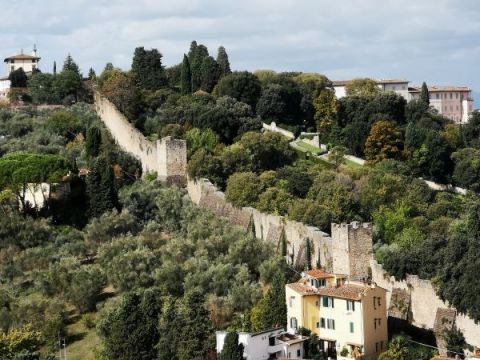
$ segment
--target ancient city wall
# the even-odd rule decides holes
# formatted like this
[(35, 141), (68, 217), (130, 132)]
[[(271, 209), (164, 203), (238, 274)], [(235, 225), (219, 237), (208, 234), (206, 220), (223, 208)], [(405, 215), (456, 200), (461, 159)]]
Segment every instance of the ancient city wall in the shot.
[[(406, 279), (402, 281), (397, 281), (386, 272), (381, 265), (374, 260), (370, 262), (372, 273), (372, 279), (381, 287), (387, 289), (387, 309), (390, 305), (390, 299), (393, 288), (406, 290), (410, 295), (410, 308), (412, 315), (412, 321), (413, 325), (423, 328), (433, 329), (434, 327), (438, 309), (444, 309), (449, 308), (448, 303), (443, 302), (436, 294), (432, 283), (428, 280), (423, 280), (415, 275), (408, 275)], [(467, 343), (476, 346), (480, 346), (480, 327), (468, 316), (457, 314), (455, 320), (455, 324), (464, 333)]]
[(95, 106), (97, 113), (119, 146), (140, 160), (144, 174), (150, 171), (155, 171), (160, 179), (169, 182), (182, 183), (186, 183), (186, 168), (187, 164), (186, 149), (186, 142), (183, 140), (178, 140), (168, 137), (153, 142), (149, 140), (137, 129), (131, 124), (128, 120), (109, 100), (102, 96), (99, 92), (95, 92), (94, 96), (95, 102)]
[(284, 237), (287, 245), (287, 260), (294, 265), (299, 265), (303, 263), (304, 257), (304, 249), (307, 237), (311, 242), (312, 246), (312, 265), (315, 266), (318, 261), (322, 266), (331, 271), (332, 269), (332, 240), (330, 236), (317, 228), (294, 221), (287, 220), (283, 217), (261, 212), (253, 208), (245, 207), (240, 209), (236, 208), (226, 201), (223, 193), (219, 191), (206, 179), (200, 179), (196, 180), (189, 180), (187, 188), (189, 195), (193, 202), (202, 207), (209, 209), (217, 215), (228, 219), (233, 223), (253, 232), (256, 237), (272, 243), (279, 251)]

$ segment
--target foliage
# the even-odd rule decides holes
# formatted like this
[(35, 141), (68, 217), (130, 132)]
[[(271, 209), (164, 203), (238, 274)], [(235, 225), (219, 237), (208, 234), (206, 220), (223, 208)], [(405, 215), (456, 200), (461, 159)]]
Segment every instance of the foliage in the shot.
[(220, 360), (244, 360), (243, 354), (244, 348), (243, 344), (239, 343), (238, 338), (238, 333), (234, 331), (235, 332), (229, 332), (226, 336), (224, 342), (223, 350), (219, 353), (218, 358)]
[(162, 64), (162, 54), (156, 49), (147, 50), (143, 47), (137, 47), (134, 52), (131, 72), (132, 78), (137, 87), (149, 90), (155, 90), (166, 85), (166, 77), (164, 68)]
[(217, 55), (217, 59), (216, 60), (221, 70), (221, 75), (223, 76), (227, 75), (231, 73), (230, 65), (228, 56), (224, 47), (221, 45), (218, 49)]
[(460, 353), (460, 358), (464, 358), (463, 353), (464, 353), (464, 349), (467, 345), (465, 338), (462, 332), (455, 326), (451, 329), (445, 329), (443, 335), (445, 339), (447, 348), (448, 349), (447, 356), (453, 357)]
[(245, 71), (243, 72), (233, 72), (220, 79), (215, 89), (215, 94), (219, 96), (229, 96), (234, 98), (253, 107), (255, 107), (261, 92), (261, 86), (257, 77), (251, 73)]
[(187, 150), (187, 157), (190, 158), (196, 151), (200, 149), (204, 149), (212, 153), (214, 152), (215, 148), (218, 143), (218, 136), (211, 129), (207, 129), (203, 130), (197, 128), (193, 128), (186, 132)]
[(190, 64), (187, 56), (184, 54), (181, 71), (181, 90), (182, 94), (190, 94), (192, 91), (192, 77), (191, 75)]
[(2, 358), (11, 359), (22, 352), (28, 352), (32, 353), (38, 350), (42, 342), (41, 335), (39, 331), (34, 330), (30, 324), (26, 324), (20, 328), (12, 329), (6, 333), (0, 333), (0, 353), (2, 354)]
[(20, 68), (15, 70), (10, 73), (8, 79), (10, 80), (12, 89), (13, 88), (23, 88), (27, 87), (27, 76), (24, 71), (23, 68)]
[(316, 128), (320, 135), (323, 141), (327, 140), (327, 142), (331, 139), (325, 138), (332, 131), (332, 127), (335, 123), (337, 114), (337, 101), (335, 97), (335, 93), (330, 90), (324, 90), (320, 92), (317, 98), (314, 99), (313, 104), (315, 111), (314, 120), (315, 118)]
[(258, 199), (259, 194), (262, 192), (262, 186), (256, 174), (252, 172), (238, 172), (229, 177), (227, 184), (225, 195), (225, 199), (238, 207), (251, 206), (255, 204)]
[(155, 358), (155, 346), (159, 339), (160, 335), (157, 328), (157, 321), (160, 310), (160, 306), (157, 296), (153, 290), (147, 290), (140, 293), (133, 292), (125, 294), (119, 303), (106, 309), (97, 326), (98, 331), (102, 339), (103, 351), (108, 359), (150, 359)]
[(381, 91), (377, 84), (375, 80), (367, 78), (359, 78), (351, 80), (347, 83), (346, 88), (346, 92), (347, 96), (364, 96), (362, 97), (370, 96), (378, 95)]
[(455, 166), (452, 178), (457, 185), (462, 187), (468, 188), (476, 192), (480, 192), (480, 150), (471, 148), (464, 148), (452, 154), (452, 159), (454, 160)]
[(420, 96), (420, 100), (426, 104), (430, 105), (430, 99), (428, 87), (426, 83), (424, 81), (422, 84)]
[(114, 174), (112, 167), (104, 157), (98, 157), (96, 160), (92, 168), (87, 177), (86, 181), (88, 197), (88, 209), (90, 216), (95, 217), (99, 216), (107, 211), (118, 207), (117, 191), (116, 193)]
[(399, 156), (401, 151), (401, 133), (394, 123), (380, 120), (373, 125), (371, 129), (365, 145), (365, 154), (368, 160), (374, 163), (390, 158), (395, 158)]
[(100, 150), (101, 142), (102, 138), (101, 131), (97, 126), (93, 125), (94, 126), (89, 127), (86, 133), (86, 136), (85, 149), (87, 157), (92, 158), (96, 157), (100, 154)]

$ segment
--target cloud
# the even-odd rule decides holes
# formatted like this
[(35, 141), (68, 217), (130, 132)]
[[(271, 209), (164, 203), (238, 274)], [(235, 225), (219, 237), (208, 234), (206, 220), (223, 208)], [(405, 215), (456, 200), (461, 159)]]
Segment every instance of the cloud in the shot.
[(147, 0), (48, 0), (13, 0), (2, 5), (2, 21), (0, 25), (0, 40), (4, 57), (36, 43), (42, 55), (42, 65), (48, 72), (54, 59), (60, 62), (70, 52), (80, 64), (85, 73), (91, 65), (100, 71), (107, 61), (124, 68), (129, 68), (134, 48), (138, 46), (156, 47), (162, 52), (166, 65), (177, 64), (193, 39), (208, 46), (211, 54), (215, 56), (217, 47), (222, 44), (227, 48), (233, 68), (253, 70), (259, 68), (268, 68), (279, 70), (320, 71), (333, 78), (346, 78), (360, 76), (408, 78), (416, 83), (425, 80), (429, 83), (467, 85), (480, 91), (480, 75), (476, 63), (479, 54), (480, 22), (480, 2), (476, 0), (349, 0), (338, 1), (324, 0), (181, 0), (169, 1)]

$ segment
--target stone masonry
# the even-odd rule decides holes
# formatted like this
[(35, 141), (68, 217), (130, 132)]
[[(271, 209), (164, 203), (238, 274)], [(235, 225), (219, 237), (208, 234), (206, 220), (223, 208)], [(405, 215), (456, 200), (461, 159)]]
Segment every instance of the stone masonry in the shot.
[(332, 224), (332, 242), (333, 272), (346, 275), (354, 279), (365, 278), (369, 276), (370, 261), (373, 257), (372, 225), (369, 223), (363, 223), (353, 222), (350, 224)]

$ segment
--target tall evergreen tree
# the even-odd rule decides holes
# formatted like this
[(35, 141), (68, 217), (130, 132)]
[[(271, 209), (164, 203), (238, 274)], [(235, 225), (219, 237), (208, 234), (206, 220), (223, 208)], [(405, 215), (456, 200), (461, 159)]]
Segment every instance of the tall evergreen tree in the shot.
[(99, 157), (94, 164), (94, 165), (87, 177), (87, 192), (89, 208), (89, 215), (93, 217), (97, 217), (107, 211), (118, 207), (118, 199), (115, 187), (115, 180), (112, 167), (105, 157)]
[(81, 78), (81, 75), (79, 67), (76, 63), (73, 58), (70, 54), (68, 54), (64, 62), (63, 68), (62, 70), (63, 72), (67, 71), (71, 71), (75, 73)]
[(53, 75), (55, 76), (57, 73), (57, 66), (56, 61), (54, 61), (53, 66)]
[(429, 92), (427, 84), (424, 81), (422, 84), (420, 98), (425, 104), (429, 104), (430, 103)]
[(196, 42), (194, 47), (192, 43), (192, 47), (191, 54), (189, 51), (189, 57), (190, 65), (192, 80), (192, 91), (194, 92), (200, 89), (202, 82), (202, 66), (204, 58), (209, 56), (208, 50), (203, 44), (197, 45), (196, 46)]
[(136, 85), (140, 88), (151, 90), (156, 90), (167, 84), (165, 70), (162, 64), (162, 54), (157, 49), (145, 50), (144, 47), (137, 47), (135, 50), (133, 59), (131, 72)]
[(94, 69), (92, 68), (89, 69), (88, 78), (90, 80), (95, 80), (97, 77)]
[(205, 299), (203, 294), (197, 290), (195, 290), (185, 295), (184, 303), (184, 322), (181, 334), (181, 338), (178, 351), (179, 360), (201, 359), (205, 357), (209, 350), (214, 349), (213, 331), (209, 317), (209, 313), (204, 304)]
[(218, 49), (217, 60), (216, 60), (219, 65), (221, 69), (221, 75), (223, 76), (228, 74), (231, 73), (231, 70), (229, 61), (228, 56), (224, 47), (220, 46)]
[(182, 94), (190, 94), (192, 91), (192, 79), (191, 74), (190, 63), (188, 57), (184, 54), (181, 71), (181, 90)]
[(99, 155), (100, 151), (101, 140), (101, 132), (99, 128), (97, 126), (93, 125), (94, 126), (89, 127), (86, 133), (86, 139), (85, 146), (86, 154), (88, 158), (93, 158)]
[(157, 345), (157, 360), (177, 360), (178, 358), (177, 352), (179, 351), (179, 345), (180, 337), (178, 336), (181, 332), (183, 327), (183, 317), (177, 314), (174, 299), (170, 299), (165, 302), (166, 306), (161, 316), (160, 315), (158, 330), (161, 336)]
[(284, 229), (282, 229), (281, 240), (281, 256), (285, 258), (285, 257), (287, 254), (287, 242), (285, 233)]
[(224, 345), (222, 350), (216, 359), (221, 360), (243, 360), (244, 358), (243, 356), (244, 348), (243, 344), (239, 343), (239, 337), (237, 332), (233, 331), (228, 333), (227, 334), (224, 341)]
[(110, 71), (114, 70), (114, 67), (112, 63), (110, 62), (108, 62), (105, 67), (104, 70), (105, 71)]
[(287, 309), (285, 299), (285, 282), (286, 284), (284, 273), (281, 271), (277, 271), (277, 273), (274, 277), (270, 288), (266, 296), (266, 301), (265, 308), (263, 316), (265, 326), (270, 327), (282, 327), (286, 326), (287, 322)]
[(304, 266), (304, 270), (311, 270), (312, 266), (312, 254), (311, 243), (310, 239), (306, 238), (305, 243), (305, 247), (304, 262), (305, 260)]
[(208, 92), (211, 92), (216, 84), (221, 75), (221, 70), (219, 66), (213, 57), (208, 56), (203, 59), (201, 69), (201, 90)]

